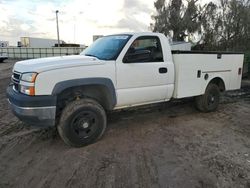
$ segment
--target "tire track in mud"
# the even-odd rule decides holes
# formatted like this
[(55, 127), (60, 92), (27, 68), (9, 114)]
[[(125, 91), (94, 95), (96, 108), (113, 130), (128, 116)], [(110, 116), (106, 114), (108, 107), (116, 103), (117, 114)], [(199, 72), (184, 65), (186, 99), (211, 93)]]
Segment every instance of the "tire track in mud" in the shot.
[(153, 160), (150, 156), (151, 155), (147, 155), (145, 150), (143, 148), (141, 154), (137, 155), (137, 159), (135, 159), (139, 162), (136, 165), (137, 176), (138, 182), (138, 187), (146, 187), (144, 188), (151, 187), (160, 187), (158, 176), (159, 178), (157, 166), (155, 164)]
[[(159, 153), (155, 152), (151, 145), (155, 146), (158, 142), (163, 144), (159, 147), (170, 148), (164, 152), (173, 152), (173, 150), (180, 155), (187, 155), (181, 158), (182, 162), (179, 164), (175, 162), (171, 164), (179, 166), (179, 168), (173, 167), (175, 170), (173, 176), (179, 176), (185, 182), (185, 176), (195, 179), (199, 182), (192, 182), (192, 185), (198, 185), (214, 187), (216, 180), (211, 174), (212, 178), (203, 173), (204, 177), (196, 175), (202, 169), (195, 167), (190, 160), (196, 160), (196, 162), (206, 165), (208, 169), (212, 169), (210, 173), (217, 174), (223, 183), (223, 177), (233, 177), (238, 174), (231, 176), (233, 170), (223, 174), (223, 168), (228, 168), (228, 162), (222, 163), (223, 157), (218, 157), (214, 160), (222, 162), (212, 163), (214, 156), (208, 156), (202, 163), (194, 156), (201, 156), (203, 151), (208, 149), (208, 153), (212, 151), (205, 147), (205, 142), (201, 144), (197, 141), (197, 144), (188, 143), (184, 143), (185, 140), (189, 140), (190, 135), (186, 135), (188, 131), (184, 129), (180, 132), (174, 132), (181, 128), (173, 126), (173, 124), (179, 124), (180, 117), (173, 112), (174, 117), (165, 118), (166, 124), (160, 121), (165, 112), (157, 112), (147, 113), (147, 119), (141, 115), (134, 117), (132, 124), (131, 119), (122, 120), (122, 123), (119, 123), (119, 128), (114, 125), (108, 130), (106, 138), (94, 145), (83, 149), (87, 152), (91, 152), (84, 161), (81, 161), (74, 166), (67, 168), (59, 168), (57, 167), (65, 164), (58, 162), (65, 160), (66, 163), (72, 163), (69, 161), (79, 161), (79, 151), (75, 158), (71, 160), (68, 156), (62, 153), (62, 157), (58, 157), (58, 152), (56, 155), (58, 158), (54, 162), (53, 155), (57, 148), (51, 148), (49, 153), (46, 152), (47, 158), (37, 156), (30, 152), (31, 159), (25, 161), (24, 169), (16, 166), (19, 172), (18, 174), (24, 177), (24, 185), (37, 185), (38, 187), (59, 186), (59, 185), (71, 187), (108, 187), (112, 186), (119, 187), (134, 185), (134, 187), (159, 187), (163, 185), (176, 185), (180, 179), (176, 179), (165, 181), (159, 175), (164, 174), (159, 166), (159, 161), (165, 161), (166, 157), (165, 153), (161, 154), (162, 158), (160, 159)], [(33, 143), (22, 149), (23, 153), (32, 151), (34, 147), (40, 148), (44, 145), (46, 147), (50, 146), (36, 139), (39, 135), (35, 134)], [(153, 124), (163, 132), (159, 135), (154, 135), (158, 132), (145, 124)], [(131, 139), (129, 143), (123, 143), (131, 146), (123, 147), (120, 142), (124, 141), (126, 135)], [(140, 149), (142, 143), (148, 136), (154, 137), (145, 142), (146, 149)], [(239, 173), (244, 178), (240, 182), (246, 181), (245, 171), (235, 166), (239, 169)], [(125, 155), (123, 149), (131, 147), (131, 156)], [(103, 146), (105, 145), (109, 145), (116, 140), (116, 145), (121, 145), (119, 150), (116, 146)], [(186, 121), (191, 116), (183, 114), (182, 121)], [(192, 169), (188, 176), (187, 172), (183, 172), (183, 169)], [(236, 177), (235, 181), (240, 185), (244, 184), (237, 182), (241, 179)], [(41, 170), (41, 166), (47, 166), (47, 170)], [(102, 146), (104, 151), (96, 152), (92, 150), (100, 150)], [(9, 158), (6, 162), (9, 163), (15, 159)], [(10, 168), (8, 165), (2, 170), (6, 171)], [(189, 104), (183, 106), (189, 110)], [(16, 185), (20, 180), (9, 185)], [(9, 177), (10, 175), (3, 174), (3, 177)], [(198, 113), (197, 115), (198, 119), (202, 114)], [(20, 144), (27, 144), (27, 140)], [(84, 183), (82, 179), (89, 179)], [(127, 129), (129, 133), (122, 132)], [(62, 179), (60, 183), (59, 179), (59, 175)], [(114, 153), (108, 155), (106, 152)], [(176, 149), (171, 148), (172, 144)], [(53, 162), (58, 165), (51, 165)], [(113, 120), (113, 124), (118, 123)], [(138, 124), (142, 120), (142, 125)], [(41, 171), (38, 175), (36, 171)], [(74, 152), (70, 155), (74, 156)], [(40, 175), (40, 179), (36, 178)], [(117, 142), (120, 138), (122, 140)], [(155, 143), (148, 143), (153, 141)]]
[[(238, 142), (240, 139), (242, 143), (250, 144), (249, 139), (250, 124), (249, 123), (249, 109), (250, 103), (243, 100), (232, 103), (222, 104), (218, 111), (213, 113), (205, 114), (200, 114), (196, 117), (201, 118), (206, 120), (211, 123), (207, 123), (206, 133), (202, 133), (201, 135), (195, 135), (196, 139), (193, 139), (192, 142), (187, 142), (185, 148), (187, 150), (188, 158), (192, 158), (195, 160), (200, 159), (197, 162), (202, 164), (206, 166), (212, 174), (219, 178), (219, 182), (225, 182), (220, 184), (219, 183), (219, 187), (244, 187), (248, 185), (250, 178), (250, 169), (247, 165), (242, 166), (242, 164), (246, 163), (246, 158), (244, 157), (244, 153), (249, 153), (249, 146), (240, 144), (239, 146)], [(238, 148), (234, 150), (227, 146), (232, 146), (232, 148)]]

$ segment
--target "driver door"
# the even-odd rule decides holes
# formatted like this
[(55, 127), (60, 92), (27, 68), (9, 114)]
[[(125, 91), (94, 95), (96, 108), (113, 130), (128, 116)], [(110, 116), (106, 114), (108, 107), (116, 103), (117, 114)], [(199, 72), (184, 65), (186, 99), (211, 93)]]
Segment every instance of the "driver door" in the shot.
[(117, 62), (117, 107), (129, 106), (149, 103), (163, 101), (166, 99), (168, 91), (167, 86), (169, 84), (168, 73), (168, 64), (164, 60), (160, 39), (156, 36), (145, 36), (136, 38), (130, 47), (127, 51), (126, 54), (121, 62)]

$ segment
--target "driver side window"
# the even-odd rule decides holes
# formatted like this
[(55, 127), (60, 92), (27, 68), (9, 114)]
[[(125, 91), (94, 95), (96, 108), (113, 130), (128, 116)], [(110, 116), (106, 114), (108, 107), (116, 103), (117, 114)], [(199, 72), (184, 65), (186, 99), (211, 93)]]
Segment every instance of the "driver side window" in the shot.
[(155, 62), (163, 62), (163, 56), (161, 44), (159, 38), (155, 36), (145, 36), (137, 38), (133, 43), (132, 43), (124, 57), (123, 62), (126, 63), (136, 63)]

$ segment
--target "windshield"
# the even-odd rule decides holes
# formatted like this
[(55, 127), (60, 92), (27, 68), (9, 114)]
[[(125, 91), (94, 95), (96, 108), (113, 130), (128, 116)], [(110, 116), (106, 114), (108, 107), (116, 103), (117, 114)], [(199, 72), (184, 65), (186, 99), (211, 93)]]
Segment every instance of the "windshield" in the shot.
[(132, 35), (113, 35), (109, 36), (106, 36), (98, 39), (91, 45), (82, 52), (81, 55), (90, 56), (92, 56), (102, 60), (115, 60), (118, 56), (125, 45), (131, 36)]

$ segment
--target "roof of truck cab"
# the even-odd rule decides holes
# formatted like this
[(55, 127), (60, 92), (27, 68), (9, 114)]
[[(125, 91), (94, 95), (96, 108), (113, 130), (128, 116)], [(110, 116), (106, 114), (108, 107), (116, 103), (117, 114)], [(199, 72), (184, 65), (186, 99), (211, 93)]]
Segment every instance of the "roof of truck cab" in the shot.
[[(125, 33), (110, 34), (113, 35), (151, 35), (160, 34), (162, 33), (150, 32), (124, 32)], [(109, 36), (111, 35), (106, 35)]]

